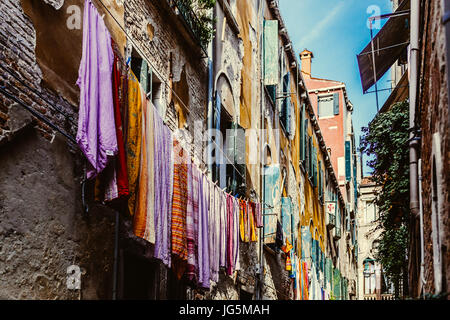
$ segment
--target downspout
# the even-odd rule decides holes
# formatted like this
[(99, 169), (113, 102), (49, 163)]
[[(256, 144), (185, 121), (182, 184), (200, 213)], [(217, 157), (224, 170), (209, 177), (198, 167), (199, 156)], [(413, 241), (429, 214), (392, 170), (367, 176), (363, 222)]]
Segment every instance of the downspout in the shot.
[[(217, 31), (214, 37), (209, 46), (208, 55), (209, 53), (208, 66), (208, 80), (207, 115), (207, 132), (213, 128), (213, 108), (214, 76), (215, 72), (216, 50), (216, 45)], [(210, 134), (208, 134), (207, 149), (207, 164), (209, 176), (212, 177), (212, 173), (213, 165), (212, 167), (211, 147), (210, 145), (212, 138)], [(213, 9), (213, 21), (215, 21), (217, 17), (217, 3)], [(216, 25), (216, 31), (217, 29), (217, 23)]]
[(411, 0), (411, 23), (410, 38), (411, 44), (410, 53), (410, 83), (409, 94), (410, 98), (409, 111), (409, 117), (410, 137), (409, 141), (410, 159), (410, 209), (415, 219), (419, 216), (418, 183), (418, 158), (419, 138), (416, 137), (415, 115), (417, 100), (418, 68), (419, 46), (420, 0)]
[[(418, 187), (418, 153), (420, 145), (420, 137), (416, 136), (418, 129), (416, 126), (415, 116), (417, 101), (418, 75), (419, 43), (420, 4), (420, 0), (411, 0), (411, 18), (410, 41), (410, 64), (409, 113), (409, 134), (410, 186), (410, 205), (411, 219), (415, 221), (420, 217)], [(416, 268), (416, 266), (410, 264), (407, 272), (402, 279), (408, 278), (411, 282), (411, 268)], [(414, 237), (417, 237), (417, 235), (409, 233)], [(414, 289), (413, 287), (408, 289), (410, 290)]]
[[(265, 202), (265, 178), (264, 173), (265, 159), (264, 155), (265, 147), (265, 115), (264, 84), (264, 69), (261, 67), (260, 80), (260, 91), (261, 95), (260, 110), (260, 117), (261, 121), (260, 126), (261, 130), (260, 143), (260, 191), (261, 197), (260, 201), (261, 205), (261, 215), (264, 222)], [(259, 287), (257, 300), (263, 300), (264, 284), (264, 237), (265, 233), (264, 224), (260, 231), (259, 255), (260, 253), (259, 262)], [(260, 20), (260, 60), (264, 67), (264, 7), (265, 1), (261, 0), (259, 3), (259, 13), (258, 17)]]
[(420, 209), (419, 207), (420, 217), (420, 230), (421, 260), (419, 279), (421, 285), (421, 289), (420, 292), (423, 293), (422, 296), (425, 296), (425, 286), (426, 282), (424, 276), (424, 233), (423, 216), (422, 195), (422, 181), (423, 181), (421, 165), (423, 160), (419, 159), (418, 163), (419, 165), (418, 169), (419, 177), (419, 201)]

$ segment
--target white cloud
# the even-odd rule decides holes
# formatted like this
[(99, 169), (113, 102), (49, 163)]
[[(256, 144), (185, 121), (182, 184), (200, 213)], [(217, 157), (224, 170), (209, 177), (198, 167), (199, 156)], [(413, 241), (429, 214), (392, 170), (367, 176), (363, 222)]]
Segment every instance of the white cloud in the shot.
[(312, 28), (311, 27), (310, 32), (309, 32), (299, 40), (298, 45), (297, 47), (301, 49), (306, 45), (309, 44), (319, 36), (320, 36), (323, 30), (331, 23), (332, 23), (334, 18), (341, 12), (345, 5), (345, 1), (341, 1), (321, 20)]

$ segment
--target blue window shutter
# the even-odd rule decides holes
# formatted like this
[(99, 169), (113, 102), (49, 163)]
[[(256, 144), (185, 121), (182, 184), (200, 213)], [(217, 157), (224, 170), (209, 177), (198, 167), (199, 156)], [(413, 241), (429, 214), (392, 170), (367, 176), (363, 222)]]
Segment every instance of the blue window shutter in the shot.
[(334, 115), (339, 115), (339, 93), (334, 93), (333, 95), (334, 111)]

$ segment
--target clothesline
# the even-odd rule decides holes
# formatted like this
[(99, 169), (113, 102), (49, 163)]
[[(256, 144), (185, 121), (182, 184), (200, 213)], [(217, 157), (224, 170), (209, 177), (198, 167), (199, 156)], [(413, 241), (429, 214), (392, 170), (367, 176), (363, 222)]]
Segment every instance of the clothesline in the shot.
[[(153, 65), (148, 57), (140, 48), (134, 41), (132, 38), (122, 26), (117, 19), (103, 2), (104, 1), (100, 0), (99, 1), (118, 26), (125, 34), (128, 40), (133, 44), (135, 49), (138, 50), (141, 55), (152, 69), (153, 72), (154, 70), (161, 80), (187, 111), (189, 109), (186, 104), (180, 96), (178, 96), (174, 89), (170, 85), (167, 81), (157, 70)], [(225, 154), (222, 148), (213, 140), (212, 141), (216, 146), (222, 153), (225, 158), (229, 163), (244, 180), (247, 178), (241, 174), (237, 168), (233, 163)], [(265, 205), (270, 206), (265, 203), (261, 199), (260, 203), (262, 203)], [(147, 51), (150, 48), (146, 47)]]

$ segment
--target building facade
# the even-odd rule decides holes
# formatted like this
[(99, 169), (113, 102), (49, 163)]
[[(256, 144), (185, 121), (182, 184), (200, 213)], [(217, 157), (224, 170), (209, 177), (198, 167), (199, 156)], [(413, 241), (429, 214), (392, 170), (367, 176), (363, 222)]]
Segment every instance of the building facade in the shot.
[[(348, 190), (341, 188), (339, 177), (316, 111), (276, 2), (263, 0), (219, 0), (210, 8), (202, 8), (200, 3), (183, 1), (105, 0), (28, 1), (6, 0), (1, 3), (0, 48), (0, 140), (2, 172), (0, 180), (5, 187), (0, 192), (1, 222), (0, 297), (10, 299), (289, 299), (303, 300), (348, 299), (356, 297), (356, 225), (351, 223)], [(230, 275), (220, 269), (218, 281), (212, 281), (208, 291), (177, 275), (175, 270), (155, 258), (155, 244), (137, 235), (129, 198), (111, 202), (102, 199), (98, 190), (106, 176), (100, 175), (97, 181), (86, 179), (86, 160), (75, 142), (80, 102), (80, 91), (76, 84), (83, 53), (83, 16), (87, 2), (95, 8), (110, 33), (121, 79), (136, 79), (144, 103), (154, 107), (158, 115), (195, 164), (219, 187), (235, 197), (263, 205), (263, 227), (256, 230), (256, 241), (240, 241), (239, 252), (240, 269)], [(216, 30), (211, 39), (204, 35), (208, 32), (199, 15), (212, 18), (211, 29)], [(133, 114), (124, 102), (123, 121), (129, 124)], [(134, 196), (139, 197), (139, 190), (143, 177), (139, 176)], [(225, 162), (210, 162), (213, 155)], [(208, 214), (219, 214), (210, 208)], [(127, 131), (135, 127), (124, 125)]]

